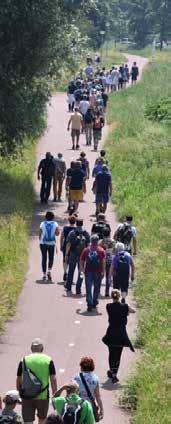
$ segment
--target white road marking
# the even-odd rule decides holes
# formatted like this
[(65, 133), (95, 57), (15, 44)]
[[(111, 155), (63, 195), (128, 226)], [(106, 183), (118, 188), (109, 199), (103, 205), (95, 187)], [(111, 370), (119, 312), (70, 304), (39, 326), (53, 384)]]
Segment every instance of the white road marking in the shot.
[(69, 343), (69, 347), (74, 347), (75, 345), (75, 343)]
[(65, 373), (65, 369), (59, 369), (60, 374), (61, 373)]
[(73, 323), (77, 324), (80, 324), (80, 321), (77, 320)]

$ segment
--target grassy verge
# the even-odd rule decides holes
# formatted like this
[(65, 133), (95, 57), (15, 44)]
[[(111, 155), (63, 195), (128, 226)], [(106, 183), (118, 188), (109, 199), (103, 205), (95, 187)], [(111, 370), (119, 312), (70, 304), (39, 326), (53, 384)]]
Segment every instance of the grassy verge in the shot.
[(8, 159), (0, 158), (0, 191), (1, 195), (0, 204), (0, 331), (2, 331), (5, 323), (8, 318), (14, 314), (16, 305), (16, 301), (22, 286), (27, 267), (28, 239), (34, 196), (33, 184), (34, 156), (34, 145), (31, 141), (23, 148), (21, 152), (16, 153), (12, 158)]
[(139, 331), (137, 343), (144, 349), (135, 373), (128, 385), (124, 400), (126, 406), (134, 411), (132, 423), (137, 424), (162, 424), (167, 423), (168, 406), (167, 401), (166, 365), (167, 361), (167, 334), (168, 262), (167, 256), (168, 248), (168, 184), (169, 174), (167, 156), (168, 158), (168, 146), (169, 134), (168, 121), (164, 123), (150, 121), (145, 115), (146, 105), (150, 103), (157, 104), (160, 98), (168, 97), (168, 83), (171, 65), (171, 55), (167, 52), (157, 55), (144, 74), (141, 83), (123, 92), (111, 96), (108, 119), (110, 124), (115, 123), (114, 128), (109, 135), (107, 146), (115, 190), (113, 198), (119, 217), (129, 213), (133, 214), (138, 231), (138, 256), (136, 260), (136, 283), (135, 292), (139, 309)]
[(127, 60), (123, 53), (119, 52), (111, 43), (107, 43), (102, 46), (101, 52), (102, 60), (102, 65), (107, 68), (105, 69), (109, 69), (114, 65), (120, 65), (124, 62), (128, 61)]

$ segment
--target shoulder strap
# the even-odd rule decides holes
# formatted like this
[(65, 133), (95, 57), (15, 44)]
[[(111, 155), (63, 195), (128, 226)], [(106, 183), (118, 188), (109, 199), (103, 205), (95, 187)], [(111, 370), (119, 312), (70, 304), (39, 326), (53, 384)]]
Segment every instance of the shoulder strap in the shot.
[(82, 373), (80, 373), (80, 377), (85, 388), (87, 392), (88, 398), (89, 396), (90, 401), (94, 402), (94, 398), (91, 392), (85, 379)]

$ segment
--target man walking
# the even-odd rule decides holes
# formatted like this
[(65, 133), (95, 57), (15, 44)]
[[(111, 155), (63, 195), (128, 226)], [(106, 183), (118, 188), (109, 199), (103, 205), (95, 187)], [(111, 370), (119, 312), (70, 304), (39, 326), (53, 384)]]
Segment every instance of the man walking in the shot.
[[(22, 414), (24, 422), (27, 423), (32, 424), (35, 419), (35, 412), (37, 412), (38, 420), (38, 424), (44, 424), (47, 416), (49, 405), (49, 379), (51, 384), (52, 394), (56, 392), (57, 388), (57, 384), (55, 367), (51, 357), (43, 353), (44, 348), (43, 343), (39, 338), (32, 341), (31, 348), (31, 354), (24, 357), (24, 358), (19, 364), (17, 372), (17, 389), (20, 393), (22, 398)], [(28, 384), (29, 379), (27, 378), (30, 372), (33, 378), (33, 374), (36, 380), (40, 382), (40, 390), (38, 394), (33, 396), (33, 391), (34, 387)]]
[(93, 186), (93, 191), (96, 197), (96, 215), (100, 212), (105, 213), (107, 208), (107, 204), (112, 194), (112, 184), (111, 175), (109, 172), (107, 165), (103, 165), (102, 167), (102, 171), (98, 173), (95, 179)]
[(83, 227), (83, 220), (79, 219), (77, 219), (76, 226), (76, 228), (71, 231), (68, 236), (67, 241), (66, 248), (66, 252), (65, 259), (69, 266), (66, 287), (68, 293), (70, 293), (71, 292), (74, 274), (76, 267), (78, 267), (78, 276), (76, 286), (76, 294), (81, 294), (82, 279), (80, 269), (80, 257), (85, 247), (89, 246), (90, 238), (89, 234)]
[(47, 152), (46, 155), (45, 159), (43, 159), (39, 162), (37, 177), (39, 181), (41, 175), (41, 188), (40, 193), (41, 203), (48, 203), (48, 201), (50, 194), (51, 189), (52, 179), (54, 176), (55, 168), (53, 160), (53, 157), (50, 152)]
[(54, 202), (56, 202), (58, 200), (60, 203), (61, 199), (63, 182), (65, 178), (66, 170), (66, 163), (63, 157), (62, 153), (58, 153), (58, 154), (57, 158), (54, 158), (54, 164), (55, 168), (54, 171), (53, 186), (54, 198)]
[(80, 271), (85, 273), (86, 293), (87, 307), (87, 311), (90, 312), (97, 307), (100, 290), (101, 282), (104, 276), (105, 270), (105, 253), (104, 249), (98, 246), (99, 238), (97, 235), (91, 235), (91, 242), (90, 246), (84, 249), (81, 256), (80, 261)]
[(116, 230), (114, 234), (114, 238), (115, 240), (124, 244), (124, 249), (129, 253), (135, 255), (137, 254), (137, 232), (136, 227), (132, 225), (133, 219), (134, 218), (130, 215), (127, 215), (125, 218), (124, 222), (120, 224), (119, 225)]
[(86, 176), (85, 172), (82, 170), (80, 161), (76, 161), (74, 167), (71, 171), (69, 175), (67, 177), (67, 184), (69, 187), (69, 193), (70, 207), (73, 203), (74, 209), (76, 212), (77, 210), (79, 205), (80, 204), (78, 203), (83, 201), (83, 192), (85, 188), (85, 184)]
[[(70, 125), (71, 127), (71, 131), (72, 145), (72, 149), (74, 150), (76, 149), (74, 148), (79, 149), (80, 146), (79, 145), (80, 134), (83, 126), (83, 118), (81, 114), (79, 113), (79, 109), (75, 107), (75, 111), (71, 116), (68, 123), (68, 132), (70, 129)], [(75, 143), (76, 140), (76, 145)]]
[(131, 70), (131, 78), (132, 84), (134, 84), (138, 81), (137, 80), (139, 73), (139, 69), (136, 63), (137, 62), (134, 62)]
[(120, 290), (121, 292), (122, 299), (122, 303), (125, 303), (125, 300), (128, 293), (130, 275), (131, 277), (131, 281), (134, 281), (134, 263), (132, 257), (129, 253), (124, 250), (124, 244), (119, 242), (117, 242), (115, 248), (116, 253), (114, 257), (113, 258), (110, 273), (110, 277), (113, 277), (113, 284), (114, 288)]

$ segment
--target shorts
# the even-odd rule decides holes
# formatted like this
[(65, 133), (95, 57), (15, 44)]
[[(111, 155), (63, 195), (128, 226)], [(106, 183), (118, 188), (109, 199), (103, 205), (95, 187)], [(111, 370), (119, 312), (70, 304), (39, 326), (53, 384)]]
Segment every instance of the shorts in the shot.
[(129, 283), (129, 279), (121, 282), (116, 280), (114, 276), (113, 283), (113, 288), (116, 289), (120, 290), (122, 294), (122, 292), (124, 292), (128, 293)]
[(69, 200), (71, 201), (75, 201), (82, 202), (83, 200), (83, 190), (74, 190), (70, 189), (69, 194)]
[(71, 136), (74, 137), (79, 137), (80, 135), (80, 130), (76, 129), (72, 129), (71, 132)]
[(103, 203), (108, 203), (109, 201), (109, 195), (106, 193), (97, 193), (96, 196), (96, 204)]
[(43, 399), (45, 400), (39, 399), (32, 399), (26, 400), (28, 399), (23, 399), (22, 402), (22, 415), (24, 422), (33, 422), (35, 419), (35, 414), (37, 410), (37, 415), (39, 419), (46, 419), (48, 413), (49, 405), (49, 399)]

